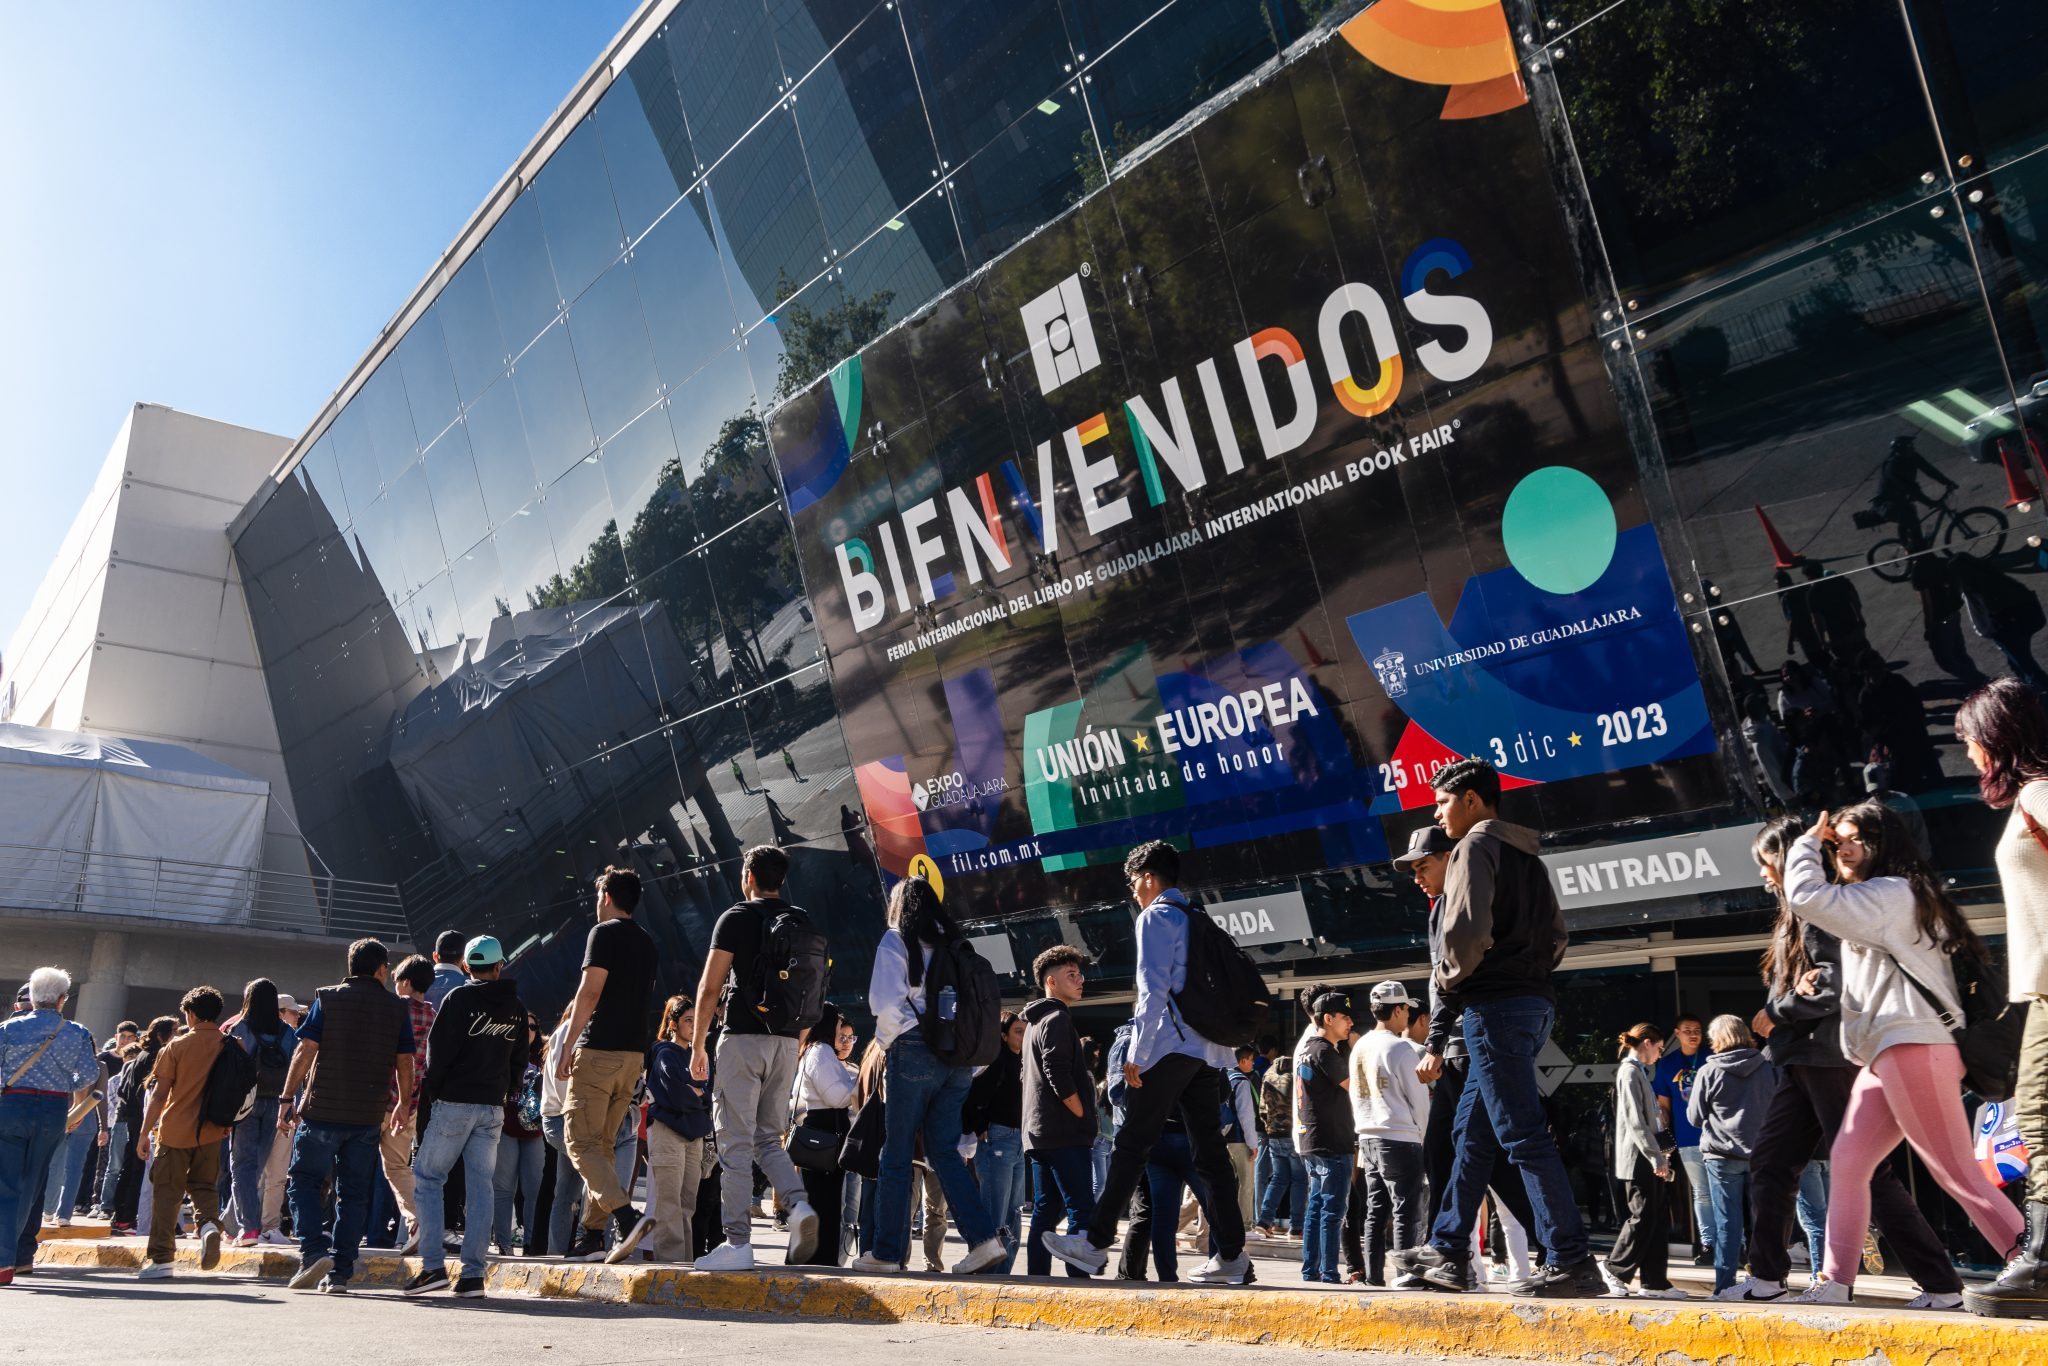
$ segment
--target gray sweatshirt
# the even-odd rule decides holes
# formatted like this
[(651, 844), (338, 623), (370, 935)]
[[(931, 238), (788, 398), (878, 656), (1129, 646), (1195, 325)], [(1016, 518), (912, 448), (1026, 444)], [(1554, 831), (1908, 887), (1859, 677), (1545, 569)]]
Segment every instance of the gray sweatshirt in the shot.
[(1804, 835), (1793, 844), (1786, 863), (1786, 896), (1796, 915), (1842, 940), (1840, 990), (1842, 1051), (1851, 1062), (1866, 1067), (1887, 1048), (1901, 1043), (1942, 1044), (1954, 1042), (1950, 1030), (1901, 970), (1902, 963), (1960, 1021), (1962, 1013), (1949, 954), (1917, 933), (1913, 892), (1905, 878), (1881, 877), (1860, 883), (1832, 885), (1826, 879), (1819, 840)]
[(1778, 1069), (1753, 1047), (1738, 1047), (1709, 1055), (1696, 1073), (1687, 1106), (1688, 1119), (1700, 1130), (1700, 1149), (1703, 1157), (1746, 1160), (1750, 1157), (1771, 1098), (1779, 1082)]
[(1653, 1169), (1669, 1161), (1659, 1141), (1658, 1111), (1651, 1071), (1632, 1055), (1622, 1059), (1616, 1069), (1616, 1101), (1612, 1175), (1618, 1180), (1629, 1181), (1635, 1178), (1635, 1163), (1639, 1157)]

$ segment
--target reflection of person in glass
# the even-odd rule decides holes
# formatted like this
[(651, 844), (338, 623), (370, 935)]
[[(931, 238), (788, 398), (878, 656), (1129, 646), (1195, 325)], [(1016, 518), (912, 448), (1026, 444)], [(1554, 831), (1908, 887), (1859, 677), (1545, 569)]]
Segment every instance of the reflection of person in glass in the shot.
[(1958, 488), (1958, 484), (1930, 465), (1918, 451), (1912, 434), (1904, 434), (1894, 438), (1878, 470), (1878, 484), (1869, 507), (1881, 519), (1893, 522), (1910, 552), (1926, 548), (1920, 525), (1918, 505), (1934, 506), (1940, 499), (1927, 497), (1919, 481), (1923, 475), (1942, 487), (1942, 497)]
[(2048, 688), (2048, 678), (2031, 654), (2031, 639), (2048, 621), (2038, 598), (2028, 588), (1982, 559), (1966, 554), (1951, 554), (1950, 565), (1974, 632), (1999, 647), (2014, 675), (2037, 688)]
[(1814, 615), (1810, 585), (1796, 584), (1788, 572), (1779, 569), (1774, 576), (1777, 601), (1787, 624), (1785, 649), (1788, 655), (1796, 644), (1812, 665), (1824, 664), (1828, 657), (1819, 626)]
[(1913, 558), (1908, 577), (1920, 600), (1923, 621), (1922, 631), (1932, 659), (1967, 690), (1980, 687), (1989, 680), (1971, 659), (1962, 631), (1963, 597), (1948, 558), (1936, 555), (1924, 555)]
[[(1720, 608), (1712, 612), (1710, 618), (1718, 647), (1731, 674), (1736, 673), (1736, 664), (1743, 663), (1750, 674), (1761, 674), (1763, 669), (1750, 647), (1740, 624), (1731, 610)], [(1719, 595), (1713, 580), (1701, 579), (1704, 598), (1711, 604)]]
[(1804, 595), (1814, 624), (1824, 638), (1827, 650), (1837, 659), (1852, 657), (1867, 644), (1866, 628), (1860, 595), (1852, 582), (1845, 576), (1830, 574), (1819, 562), (1808, 560), (1801, 565), (1802, 575), (1808, 582)]
[(793, 778), (800, 783), (809, 781), (800, 774), (796, 763), (789, 749), (785, 745), (780, 752), (781, 758), (785, 766)]
[(1761, 692), (1751, 692), (1744, 701), (1741, 732), (1769, 795), (1780, 808), (1792, 808), (1796, 790), (1791, 779), (1792, 749), (1784, 733), (1770, 717), (1768, 704)]

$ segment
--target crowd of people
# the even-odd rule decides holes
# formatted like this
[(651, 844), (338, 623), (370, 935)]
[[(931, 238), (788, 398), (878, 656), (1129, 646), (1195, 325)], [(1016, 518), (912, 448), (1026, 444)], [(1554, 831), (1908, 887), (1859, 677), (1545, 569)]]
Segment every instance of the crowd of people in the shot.
[[(89, 1210), (147, 1241), (139, 1279), (172, 1277), (181, 1231), (210, 1270), (226, 1245), (297, 1247), (293, 1288), (347, 1293), (366, 1245), (423, 1254), (404, 1294), (484, 1295), (490, 1253), (751, 1270), (757, 1222), (787, 1229), (785, 1262), (884, 1274), (938, 1270), (949, 1224), (965, 1245), (952, 1274), (1049, 1274), (1177, 1279), (1222, 1286), (1253, 1280), (1249, 1248), (1295, 1257), (1304, 1281), (1463, 1293), (1485, 1285), (1484, 1247), (1512, 1295), (1684, 1297), (1668, 1276), (1672, 1180), (1685, 1173), (1696, 1236), (1723, 1299), (1849, 1303), (1874, 1223), (1920, 1288), (1917, 1308), (1964, 1308), (1963, 1282), (1892, 1164), (1902, 1138), (2008, 1264), (1966, 1307), (1992, 1315), (2048, 1313), (2048, 1017), (2006, 1011), (2048, 987), (2048, 720), (2031, 688), (2008, 678), (1977, 692), (1957, 716), (1986, 801), (2014, 812), (1996, 854), (2007, 903), (2008, 963), (1998, 964), (1944, 890), (1899, 812), (1879, 800), (1764, 828), (1753, 853), (1780, 905), (1754, 1013), (1619, 1033), (1611, 1172), (1626, 1194), (1626, 1219), (1605, 1259), (1596, 1255), (1544, 1107), (1536, 1060), (1551, 1038), (1567, 930), (1533, 830), (1500, 819), (1501, 776), (1483, 760), (1456, 761), (1434, 773), (1435, 817), (1393, 862), (1429, 900), (1430, 981), (1421, 996), (1399, 981), (1300, 992), (1306, 1026), (1291, 1046), (1253, 1026), (1269, 1003), (1255, 968), (1180, 888), (1180, 853), (1166, 841), (1137, 846), (1123, 865), (1136, 916), (1135, 999), (1105, 1052), (1080, 1024), (1090, 960), (1069, 943), (1050, 946), (1030, 964), (1033, 998), (1014, 1013), (931, 883), (913, 876), (893, 885), (867, 991), (871, 1042), (828, 1000), (830, 944), (783, 892), (790, 857), (772, 845), (746, 851), (740, 901), (715, 922), (696, 992), (658, 1001), (656, 942), (636, 922), (638, 875), (604, 870), (575, 995), (550, 1029), (525, 1006), (495, 938), (442, 935), (431, 960), (356, 941), (343, 979), (302, 1006), (262, 978), (245, 986), (238, 1011), (211, 985), (187, 991), (175, 1016), (122, 1024), (105, 1048), (63, 1014), (72, 983), (56, 966), (35, 971), (0, 1035), (0, 1228), (19, 1237), (0, 1284), (32, 1272), (39, 1225)], [(2031, 1157), (2024, 1217), (1975, 1162), (1963, 1095), (2012, 1077)], [(1813, 1277), (1794, 1293), (1788, 1244), (1804, 1241)]]

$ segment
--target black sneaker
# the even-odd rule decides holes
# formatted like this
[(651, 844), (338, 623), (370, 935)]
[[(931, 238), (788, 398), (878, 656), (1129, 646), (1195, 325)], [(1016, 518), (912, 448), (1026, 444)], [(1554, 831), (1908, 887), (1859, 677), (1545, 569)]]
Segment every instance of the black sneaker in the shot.
[(1468, 1259), (1445, 1254), (1431, 1245), (1426, 1244), (1413, 1248), (1392, 1250), (1388, 1258), (1400, 1273), (1420, 1277), (1430, 1289), (1453, 1293), (1465, 1293), (1469, 1285)]
[(605, 1254), (603, 1229), (594, 1229), (578, 1225), (564, 1259), (573, 1262), (588, 1262), (603, 1261)]
[(427, 1294), (446, 1289), (450, 1282), (445, 1268), (439, 1266), (423, 1270), (408, 1280), (402, 1288), (403, 1295), (409, 1297)]
[(1609, 1293), (1598, 1260), (1590, 1254), (1568, 1267), (1548, 1263), (1538, 1266), (1529, 1278), (1510, 1284), (1509, 1294), (1526, 1297), (1571, 1298), (1597, 1298)]
[(611, 1219), (614, 1236), (614, 1245), (604, 1261), (615, 1264), (624, 1261), (630, 1257), (645, 1236), (653, 1230), (655, 1221), (651, 1213), (645, 1213), (625, 1204), (612, 1212)]
[(481, 1298), (485, 1296), (485, 1283), (483, 1277), (462, 1277), (455, 1284), (453, 1294), (459, 1298)]
[(334, 1295), (345, 1295), (349, 1293), (348, 1281), (339, 1280), (330, 1274), (322, 1279), (317, 1288), (318, 1293)]
[(1695, 1250), (1692, 1261), (1694, 1267), (1707, 1268), (1715, 1265), (1714, 1251), (1710, 1248)]

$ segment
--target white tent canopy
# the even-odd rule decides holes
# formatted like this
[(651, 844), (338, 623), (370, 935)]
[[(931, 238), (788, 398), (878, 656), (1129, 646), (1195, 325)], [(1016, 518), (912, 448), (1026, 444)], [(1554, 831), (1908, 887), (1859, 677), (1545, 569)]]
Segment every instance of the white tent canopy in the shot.
[[(262, 850), (269, 783), (188, 749), (164, 743), (0, 723), (0, 840), (13, 886), (0, 887), (0, 903), (39, 909), (165, 914), (193, 920), (243, 919)], [(159, 860), (176, 869), (174, 897), (161, 896), (161, 879), (142, 887), (137, 871), (141, 860)]]

